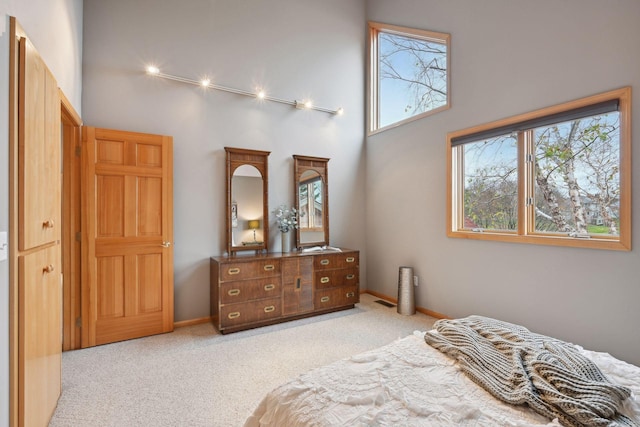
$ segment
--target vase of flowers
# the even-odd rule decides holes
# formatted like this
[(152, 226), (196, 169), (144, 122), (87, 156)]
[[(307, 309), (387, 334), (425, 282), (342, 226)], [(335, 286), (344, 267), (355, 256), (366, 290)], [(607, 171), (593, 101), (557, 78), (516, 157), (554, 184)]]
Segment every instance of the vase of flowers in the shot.
[(291, 251), (291, 239), (288, 231), (298, 227), (298, 211), (293, 207), (289, 208), (288, 206), (283, 204), (273, 211), (276, 217), (276, 221), (278, 228), (281, 232), (282, 248), (283, 253)]

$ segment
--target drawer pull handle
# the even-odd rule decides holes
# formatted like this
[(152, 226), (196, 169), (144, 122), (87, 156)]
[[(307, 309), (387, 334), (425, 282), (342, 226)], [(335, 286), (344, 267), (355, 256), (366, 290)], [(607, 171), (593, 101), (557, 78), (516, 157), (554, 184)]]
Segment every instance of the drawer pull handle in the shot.
[(355, 257), (347, 257), (346, 260), (347, 263), (351, 263), (355, 262)]
[(320, 264), (324, 266), (329, 265), (330, 262), (329, 259), (322, 259), (320, 262)]
[(324, 284), (329, 282), (330, 281), (329, 277), (322, 277), (320, 280), (321, 283)]
[(329, 296), (325, 296), (321, 298), (320, 302), (323, 303), (329, 302), (330, 298)]
[(50, 219), (48, 220), (43, 221), (43, 228), (49, 228), (49, 229), (54, 227), (54, 220)]
[(52, 273), (54, 271), (54, 267), (51, 263), (43, 268), (43, 273)]
[(241, 270), (239, 269), (241, 268), (231, 268), (228, 270), (228, 274), (232, 275), (239, 274)]
[(275, 268), (275, 266), (271, 264), (267, 265), (266, 265), (263, 267), (265, 271), (273, 271)]
[(240, 312), (231, 312), (233, 313), (229, 313), (228, 316), (229, 319), (235, 319), (239, 317), (240, 317)]
[(275, 289), (275, 284), (268, 284), (264, 286), (264, 290), (267, 291), (269, 291)]
[(347, 294), (346, 292), (346, 297), (349, 298), (351, 298), (355, 296), (355, 293), (353, 292), (348, 292)]
[(228, 295), (231, 296), (238, 296), (240, 293), (240, 289), (232, 289), (228, 291)]
[(351, 280), (355, 278), (355, 274), (348, 274), (346, 277), (347, 280)]
[(271, 305), (272, 306), (268, 306), (264, 308), (264, 312), (267, 313), (269, 313), (275, 311), (275, 306)]

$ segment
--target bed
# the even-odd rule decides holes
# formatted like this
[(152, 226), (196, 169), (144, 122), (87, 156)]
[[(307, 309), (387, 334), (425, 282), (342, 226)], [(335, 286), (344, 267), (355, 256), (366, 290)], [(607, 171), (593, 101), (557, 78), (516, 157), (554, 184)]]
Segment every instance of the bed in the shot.
[(383, 347), (312, 370), (276, 388), (266, 395), (246, 422), (244, 427), (287, 426), (577, 426), (583, 425), (622, 426), (640, 426), (640, 368), (616, 359), (607, 353), (589, 351), (577, 346), (530, 332), (523, 327), (478, 316), (471, 316), (463, 319), (437, 321), (432, 331), (418, 332)]

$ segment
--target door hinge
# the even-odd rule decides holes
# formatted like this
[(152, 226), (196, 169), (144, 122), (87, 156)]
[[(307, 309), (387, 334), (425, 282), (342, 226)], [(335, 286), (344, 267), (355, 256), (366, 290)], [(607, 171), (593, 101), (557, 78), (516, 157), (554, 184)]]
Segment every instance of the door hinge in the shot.
[(533, 205), (534, 202), (532, 197), (528, 197), (526, 200), (526, 206), (530, 206)]
[(82, 319), (81, 317), (77, 317), (76, 319), (75, 326), (78, 328), (82, 328)]
[(75, 240), (79, 242), (81, 242), (81, 232), (77, 232), (75, 235)]
[(75, 147), (75, 155), (79, 157), (81, 156), (81, 145), (80, 147), (79, 145)]

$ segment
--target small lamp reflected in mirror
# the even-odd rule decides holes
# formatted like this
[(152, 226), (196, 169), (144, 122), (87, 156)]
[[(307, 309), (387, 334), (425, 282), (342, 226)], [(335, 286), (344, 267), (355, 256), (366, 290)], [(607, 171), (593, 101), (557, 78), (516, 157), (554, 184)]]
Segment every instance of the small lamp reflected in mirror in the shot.
[(248, 229), (253, 230), (253, 242), (256, 243), (257, 243), (256, 236), (256, 230), (260, 228), (260, 221), (258, 220), (249, 220), (248, 223)]

